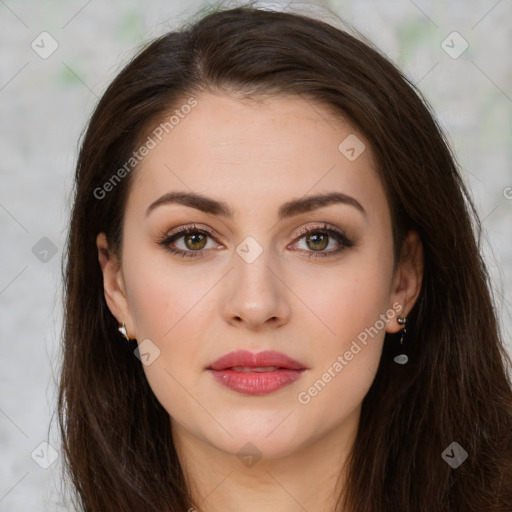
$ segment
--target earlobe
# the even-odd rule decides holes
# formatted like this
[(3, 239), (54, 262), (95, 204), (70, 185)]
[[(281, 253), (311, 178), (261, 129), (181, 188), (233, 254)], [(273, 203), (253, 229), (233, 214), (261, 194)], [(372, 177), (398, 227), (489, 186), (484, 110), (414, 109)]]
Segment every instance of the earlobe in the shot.
[[(407, 234), (402, 246), (399, 264), (394, 276), (391, 297), (391, 304), (399, 303), (401, 306), (398, 316), (403, 317), (407, 317), (414, 305), (420, 293), (423, 279), (424, 261), (423, 245), (419, 235), (415, 230), (410, 230)], [(393, 333), (398, 331), (402, 328), (396, 318), (387, 324), (386, 332)]]
[(96, 243), (98, 251), (98, 259), (102, 271), (104, 292), (105, 299), (110, 311), (120, 324), (125, 323), (127, 331), (131, 332), (131, 317), (129, 311), (124, 281), (120, 263), (109, 249), (107, 239), (105, 233), (99, 233), (96, 239)]

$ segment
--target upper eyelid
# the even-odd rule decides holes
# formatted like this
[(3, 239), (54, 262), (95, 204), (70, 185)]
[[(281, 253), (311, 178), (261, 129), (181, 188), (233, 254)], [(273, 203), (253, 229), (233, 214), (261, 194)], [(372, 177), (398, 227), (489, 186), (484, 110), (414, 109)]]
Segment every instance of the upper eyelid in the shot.
[[(200, 232), (202, 231), (213, 237), (218, 237), (223, 238), (216, 234), (216, 231), (210, 228), (206, 228), (195, 225), (189, 225), (191, 226), (184, 225), (186, 226), (181, 226), (174, 229), (169, 232), (164, 236), (169, 238), (178, 235), (182, 235), (186, 234), (190, 232)], [(340, 235), (345, 235), (344, 230), (332, 226), (327, 222), (321, 222), (322, 225), (315, 226), (311, 226), (300, 228), (294, 238), (301, 237), (311, 231), (331, 231), (335, 232)]]

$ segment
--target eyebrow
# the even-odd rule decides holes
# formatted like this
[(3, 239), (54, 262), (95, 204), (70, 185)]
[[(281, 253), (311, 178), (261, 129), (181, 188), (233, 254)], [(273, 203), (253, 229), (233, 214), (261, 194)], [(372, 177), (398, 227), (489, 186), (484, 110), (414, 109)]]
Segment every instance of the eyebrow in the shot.
[[(302, 197), (298, 199), (294, 199), (281, 205), (278, 211), (278, 218), (281, 220), (322, 208), (334, 204), (343, 204), (351, 206), (355, 208), (365, 216), (368, 214), (358, 200), (348, 195), (337, 192)], [(234, 218), (234, 212), (227, 203), (210, 198), (196, 193), (184, 192), (171, 192), (162, 196), (151, 204), (146, 211), (146, 217), (155, 209), (159, 206), (167, 204), (178, 204), (197, 209), (205, 213), (226, 218)]]

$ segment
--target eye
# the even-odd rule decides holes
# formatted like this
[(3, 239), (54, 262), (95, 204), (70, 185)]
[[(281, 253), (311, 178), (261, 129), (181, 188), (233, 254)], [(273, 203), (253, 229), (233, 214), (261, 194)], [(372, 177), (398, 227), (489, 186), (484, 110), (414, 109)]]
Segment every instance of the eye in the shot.
[[(300, 249), (310, 253), (308, 257), (322, 257), (335, 255), (340, 253), (347, 248), (351, 247), (355, 244), (344, 233), (335, 228), (329, 227), (329, 224), (325, 224), (321, 227), (305, 228), (299, 232), (299, 242), (304, 240), (305, 249)], [(331, 241), (332, 241), (339, 246), (329, 251), (324, 251), (329, 246)], [(298, 241), (297, 243), (293, 245), (298, 245)]]
[[(206, 249), (207, 238), (213, 238), (213, 233), (206, 229), (198, 228), (194, 225), (179, 228), (173, 232), (165, 236), (162, 240), (158, 241), (159, 244), (164, 246), (166, 250), (167, 250), (173, 254), (180, 255), (183, 257), (195, 257), (204, 256), (203, 249)], [(183, 238), (182, 244), (185, 247), (172, 247), (173, 243), (175, 246)]]

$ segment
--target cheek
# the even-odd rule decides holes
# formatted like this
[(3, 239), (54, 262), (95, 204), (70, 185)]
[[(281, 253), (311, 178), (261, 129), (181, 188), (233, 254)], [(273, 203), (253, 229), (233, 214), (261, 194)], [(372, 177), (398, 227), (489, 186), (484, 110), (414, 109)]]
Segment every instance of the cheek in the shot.
[(191, 286), (191, 275), (186, 280), (182, 273), (161, 269), (157, 270), (153, 268), (140, 272), (133, 286), (133, 312), (139, 341), (149, 338), (154, 345), (150, 345), (157, 355), (150, 364), (142, 366), (150, 387), (158, 400), (171, 416), (181, 419), (189, 417), (197, 403), (189, 397), (201, 395), (201, 390), (198, 386), (197, 376), (205, 358), (204, 349), (204, 342), (210, 320), (207, 302), (204, 298), (212, 284), (198, 282)]
[(207, 292), (215, 285), (215, 279), (206, 272), (196, 269), (184, 269), (170, 263), (171, 257), (148, 251), (145, 258), (141, 257), (126, 263), (127, 273), (129, 277), (129, 285), (127, 290), (129, 297), (129, 305), (135, 324), (138, 336), (152, 339), (155, 343), (166, 345), (174, 339), (182, 338), (182, 332), (189, 332), (187, 344), (197, 338), (191, 335), (190, 329), (191, 323), (190, 319), (194, 317), (194, 324), (203, 317), (204, 309), (208, 305)]
[[(294, 278), (294, 293), (303, 300), (296, 306), (303, 310), (305, 303), (304, 318), (308, 318), (308, 330), (316, 331), (330, 353), (335, 348), (341, 349), (364, 330), (374, 325), (381, 314), (385, 314), (389, 306), (392, 261), (386, 262), (376, 254), (372, 257), (359, 253), (353, 255), (337, 267), (327, 272), (323, 269), (303, 272)], [(381, 321), (377, 327), (382, 330)]]
[(191, 268), (186, 272), (153, 255), (153, 260), (149, 257), (136, 259), (126, 263), (127, 273), (130, 277), (128, 291), (130, 299), (129, 304), (136, 330), (139, 344), (148, 338), (153, 345), (147, 345), (158, 354), (150, 365), (144, 365), (144, 370), (156, 396), (164, 403), (172, 403), (177, 398), (183, 399), (183, 386), (190, 391), (195, 387), (195, 371), (201, 369), (205, 363), (205, 346), (205, 334), (210, 331), (214, 304), (208, 294), (214, 287), (218, 279), (213, 273), (199, 272), (202, 277), (198, 279), (199, 271)]
[(385, 333), (385, 318), (392, 319), (395, 313), (389, 306), (389, 287), (392, 261), (384, 262), (375, 255), (373, 258), (362, 257), (342, 267), (335, 273), (331, 274), (321, 287), (309, 288), (309, 293), (305, 295), (310, 278), (303, 278), (300, 282), (303, 287), (300, 293), (307, 297), (307, 303), (315, 316), (308, 311), (305, 325), (308, 341), (311, 345), (314, 364), (310, 375), (301, 388), (302, 395), (297, 398), (302, 405), (314, 404), (311, 408), (329, 409), (338, 413), (330, 419), (335, 421), (354, 408), (362, 401), (373, 381), (379, 365)]

